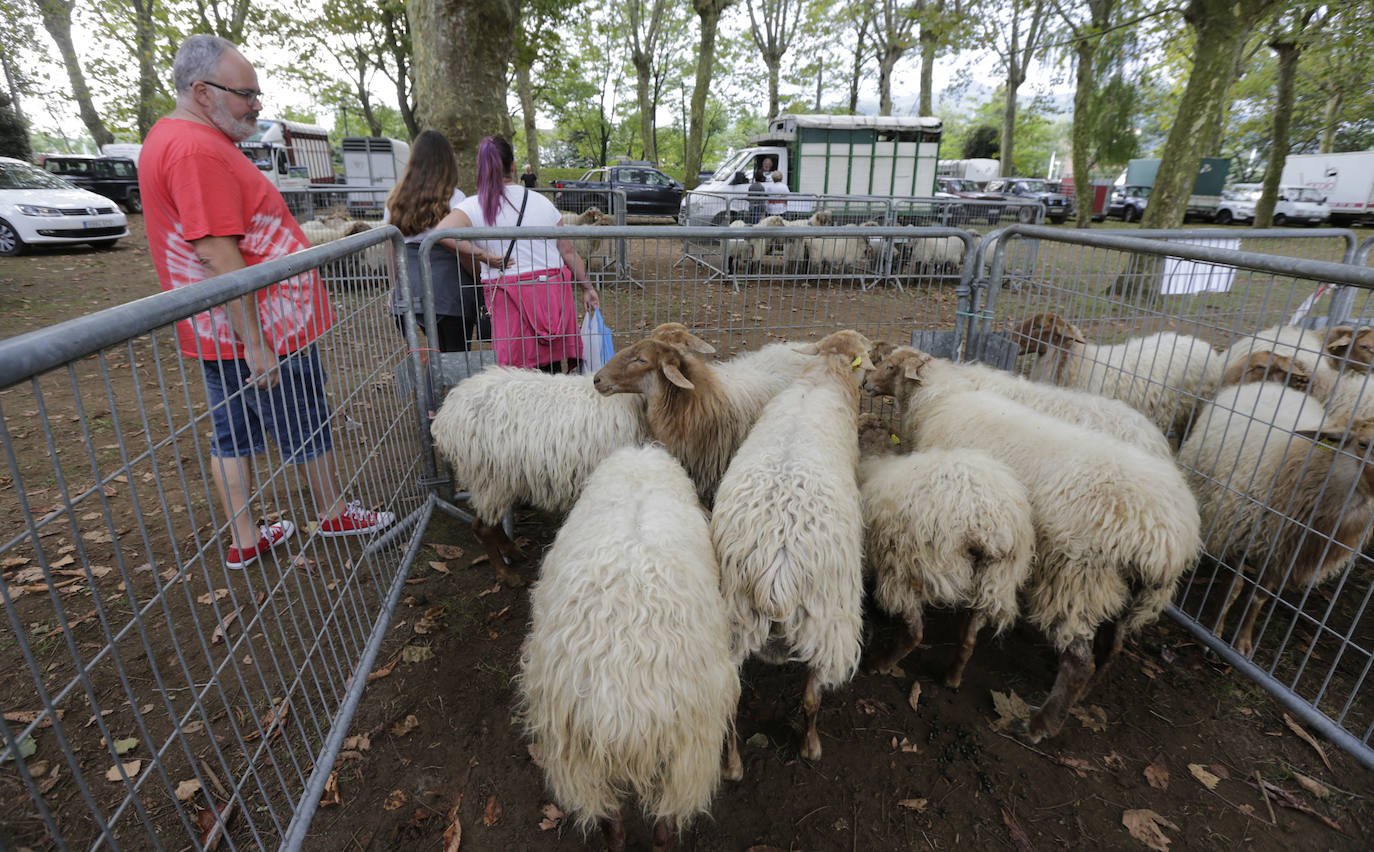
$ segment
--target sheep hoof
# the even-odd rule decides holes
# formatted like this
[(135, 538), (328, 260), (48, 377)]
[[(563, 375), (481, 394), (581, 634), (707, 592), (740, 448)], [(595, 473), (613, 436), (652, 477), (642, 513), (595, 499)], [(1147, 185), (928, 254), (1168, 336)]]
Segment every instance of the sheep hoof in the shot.
[(743, 780), (744, 774), (742, 765), (731, 765), (727, 764), (722, 773), (722, 778), (727, 781), (736, 782)]
[(960, 690), (962, 679), (962, 677), (955, 677), (947, 675), (943, 682), (944, 686), (948, 689), (957, 692)]
[(1013, 723), (1012, 730), (1014, 734), (1030, 744), (1039, 744), (1047, 735), (1040, 707), (1032, 706), (1028, 708), (1032, 714), (1026, 719), (1018, 719)]
[(905, 679), (906, 675), (904, 670), (897, 662), (879, 661), (871, 671), (872, 674)]
[(804, 739), (802, 748), (800, 752), (801, 757), (809, 761), (818, 761), (822, 755), (822, 749), (818, 734), (813, 733), (809, 733)]

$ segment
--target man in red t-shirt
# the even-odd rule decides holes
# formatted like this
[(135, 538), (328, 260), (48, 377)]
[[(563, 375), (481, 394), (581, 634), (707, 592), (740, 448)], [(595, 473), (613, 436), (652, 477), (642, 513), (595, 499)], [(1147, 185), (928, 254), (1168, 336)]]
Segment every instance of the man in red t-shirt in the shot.
[[(317, 505), (321, 535), (363, 535), (393, 523), (393, 513), (371, 511), (342, 499), (331, 464), (332, 446), (324, 374), (314, 340), (331, 326), (334, 318), (319, 274), (311, 270), (177, 323), (178, 346), (183, 355), (201, 362), (214, 430), (212, 475), (230, 523), (232, 545), (226, 552), (226, 565), (241, 569), (293, 534), (295, 527), (288, 519), (258, 527), (249, 506), (250, 456), (265, 451), (264, 432), (272, 435), (287, 462), (303, 465)], [(310, 247), (280, 194), (234, 144), (255, 134), (261, 94), (255, 70), (231, 42), (214, 36), (196, 35), (184, 41), (172, 65), (178, 106), (150, 130), (140, 154), (139, 180), (149, 247), (163, 290), (172, 290)]]

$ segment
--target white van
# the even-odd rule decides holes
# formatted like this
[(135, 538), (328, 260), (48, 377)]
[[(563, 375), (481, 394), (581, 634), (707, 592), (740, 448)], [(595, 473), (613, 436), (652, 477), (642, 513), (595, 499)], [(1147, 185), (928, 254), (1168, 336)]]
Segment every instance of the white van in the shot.
[(368, 191), (350, 192), (347, 197), (347, 207), (350, 215), (356, 218), (376, 218), (382, 215), (387, 194), (402, 174), (408, 161), (410, 149), (408, 143), (397, 139), (382, 137), (344, 137), (341, 142), (345, 183), (351, 187), (368, 188)]
[[(1323, 195), (1316, 190), (1301, 186), (1281, 185), (1273, 216), (1273, 226), (1280, 227), (1291, 224), (1317, 225), (1326, 222), (1330, 216), (1330, 210)], [(1235, 222), (1254, 222), (1255, 208), (1262, 191), (1262, 185), (1255, 183), (1235, 184), (1223, 191), (1214, 216), (1218, 224), (1226, 225)]]

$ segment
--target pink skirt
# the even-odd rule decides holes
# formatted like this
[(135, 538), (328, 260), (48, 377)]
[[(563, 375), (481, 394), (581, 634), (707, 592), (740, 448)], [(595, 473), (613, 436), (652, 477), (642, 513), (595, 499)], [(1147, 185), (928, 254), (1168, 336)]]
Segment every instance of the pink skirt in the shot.
[(573, 272), (565, 266), (558, 269), (537, 270), (517, 276), (504, 276), (484, 282), (488, 308), (492, 318), (492, 344), (499, 365), (533, 368), (581, 356), (581, 343), (577, 325), (577, 312), (572, 293)]

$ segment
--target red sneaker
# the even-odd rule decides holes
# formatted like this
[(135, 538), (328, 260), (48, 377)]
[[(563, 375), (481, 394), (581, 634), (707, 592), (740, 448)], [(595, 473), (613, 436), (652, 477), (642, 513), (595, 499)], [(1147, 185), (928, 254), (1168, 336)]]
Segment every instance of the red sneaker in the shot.
[(395, 521), (395, 515), (390, 512), (366, 510), (357, 502), (350, 502), (336, 517), (319, 523), (319, 534), (326, 537), (367, 534), (385, 528)]
[(287, 539), (294, 533), (295, 529), (293, 522), (282, 520), (275, 523), (259, 527), (261, 537), (253, 547), (245, 548), (229, 547), (226, 552), (226, 566), (231, 569), (243, 569), (255, 562), (261, 555)]

